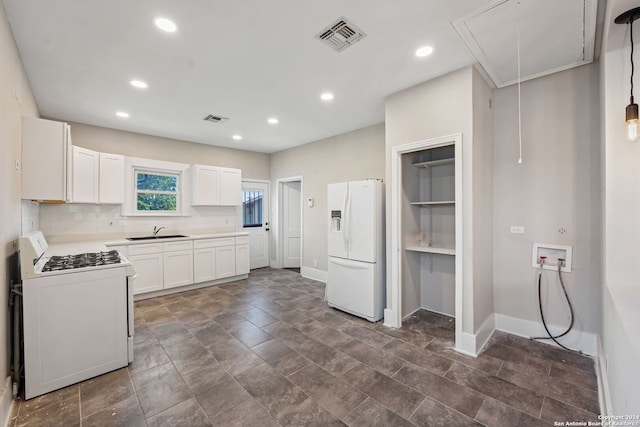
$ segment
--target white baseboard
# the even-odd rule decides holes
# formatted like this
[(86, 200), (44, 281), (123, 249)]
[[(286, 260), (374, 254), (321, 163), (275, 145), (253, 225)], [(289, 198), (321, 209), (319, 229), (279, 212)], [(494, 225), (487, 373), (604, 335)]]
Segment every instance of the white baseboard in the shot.
[(322, 270), (306, 267), (301, 267), (301, 274), (303, 277), (315, 280), (326, 283), (327, 282), (328, 272)]
[[(495, 316), (495, 329), (523, 337), (528, 338), (535, 336), (547, 336), (546, 332), (542, 323), (527, 320), (496, 313)], [(575, 350), (579, 350), (588, 355), (595, 356), (598, 354), (597, 345), (597, 335), (581, 331), (573, 330), (567, 335), (558, 340), (567, 347)], [(563, 331), (566, 327), (555, 325), (549, 325), (550, 330), (554, 335)], [(544, 340), (546, 343), (557, 346), (552, 340)]]
[(486, 345), (495, 329), (495, 316), (492, 312), (477, 330), (476, 334), (471, 334), (463, 332), (458, 336), (456, 338), (456, 351), (475, 357), (479, 355)]
[(12, 380), (10, 376), (5, 379), (3, 387), (0, 393), (0, 426), (7, 427), (10, 423), (12, 413), (13, 397)]
[(602, 343), (599, 336), (597, 338), (597, 344), (598, 354), (596, 358), (596, 373), (598, 381), (598, 395), (600, 408), (602, 415), (613, 415), (612, 410), (611, 398), (608, 383), (606, 362), (605, 358), (605, 354), (602, 347)]
[(219, 285), (241, 280), (248, 278), (248, 274), (242, 274), (240, 275), (204, 282), (194, 284), (171, 288), (146, 293), (142, 294), (134, 295), (134, 301), (138, 301), (146, 299), (158, 297), (180, 292), (198, 289), (206, 287)]

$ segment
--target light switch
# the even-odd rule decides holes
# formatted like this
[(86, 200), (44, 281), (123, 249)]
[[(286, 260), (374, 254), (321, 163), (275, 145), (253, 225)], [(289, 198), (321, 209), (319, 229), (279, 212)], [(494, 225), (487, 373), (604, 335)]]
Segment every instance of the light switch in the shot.
[(525, 232), (525, 227), (523, 226), (511, 226), (510, 229), (510, 233), (513, 234), (524, 234)]

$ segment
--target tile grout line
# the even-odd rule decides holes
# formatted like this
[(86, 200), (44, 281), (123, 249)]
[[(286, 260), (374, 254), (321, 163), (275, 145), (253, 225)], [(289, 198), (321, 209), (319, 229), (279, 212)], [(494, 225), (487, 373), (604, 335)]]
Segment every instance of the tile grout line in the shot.
[(81, 390), (79, 384), (78, 387), (78, 412), (80, 424), (80, 427), (82, 427), (83, 424), (82, 409)]
[(410, 417), (405, 418), (406, 420), (410, 420), (411, 418), (417, 411), (428, 398), (425, 394), (424, 397), (421, 402), (417, 405), (409, 416)]

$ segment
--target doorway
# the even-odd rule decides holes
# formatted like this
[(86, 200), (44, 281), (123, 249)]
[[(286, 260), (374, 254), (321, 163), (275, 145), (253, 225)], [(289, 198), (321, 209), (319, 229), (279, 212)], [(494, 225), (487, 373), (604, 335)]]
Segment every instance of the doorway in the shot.
[(302, 177), (292, 177), (278, 180), (278, 218), (279, 230), (278, 235), (280, 244), (278, 246), (278, 264), (283, 268), (301, 268), (302, 250)]
[[(391, 154), (390, 216), (391, 240), (390, 273), (388, 287), (388, 303), (384, 315), (384, 324), (393, 327), (401, 327), (404, 313), (403, 302), (412, 299), (407, 293), (415, 289), (412, 283), (420, 284), (423, 271), (433, 272), (434, 264), (447, 257), (447, 263), (452, 264), (454, 275), (453, 284), (454, 290), (449, 302), (455, 318), (455, 349), (467, 354), (476, 354), (476, 346), (473, 338), (463, 333), (464, 322), (468, 320), (463, 302), (463, 219), (462, 138), (461, 133), (392, 147)], [(419, 182), (426, 178), (429, 183), (434, 179), (430, 171), (426, 177), (415, 172), (408, 173), (405, 169), (409, 168), (414, 171), (426, 167), (431, 168), (443, 164), (453, 165), (453, 185), (449, 195), (450, 201), (433, 201), (433, 191), (440, 191), (428, 186), (426, 193)], [(441, 221), (453, 227), (453, 232), (446, 236), (432, 236), (434, 221), (431, 210), (439, 205), (449, 205), (454, 217)], [(416, 160), (415, 156), (423, 152), (444, 147), (452, 147), (449, 158), (440, 160), (430, 159)], [(429, 209), (428, 214), (411, 215), (412, 209)], [(407, 198), (407, 188), (413, 188), (418, 200)], [(417, 293), (412, 297), (421, 299), (421, 294)], [(435, 261), (433, 257), (442, 257)]]
[(269, 182), (258, 180), (242, 180), (242, 196), (241, 221), (243, 231), (249, 232), (250, 250), (250, 269), (260, 268), (269, 266), (269, 249), (270, 245), (269, 238)]

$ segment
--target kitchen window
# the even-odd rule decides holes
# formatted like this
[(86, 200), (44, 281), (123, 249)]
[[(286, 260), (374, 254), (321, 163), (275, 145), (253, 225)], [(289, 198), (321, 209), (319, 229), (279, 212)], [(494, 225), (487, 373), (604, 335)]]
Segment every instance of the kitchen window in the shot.
[(169, 214), (180, 214), (180, 205), (181, 193), (180, 195), (181, 175), (179, 172), (164, 171), (145, 169), (134, 169), (134, 208), (136, 213), (141, 214), (152, 214), (156, 213)]

